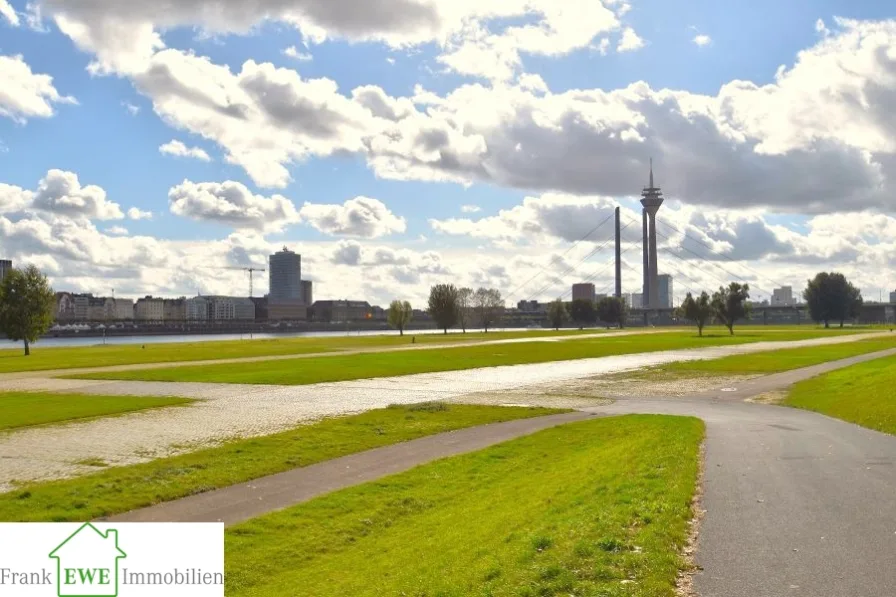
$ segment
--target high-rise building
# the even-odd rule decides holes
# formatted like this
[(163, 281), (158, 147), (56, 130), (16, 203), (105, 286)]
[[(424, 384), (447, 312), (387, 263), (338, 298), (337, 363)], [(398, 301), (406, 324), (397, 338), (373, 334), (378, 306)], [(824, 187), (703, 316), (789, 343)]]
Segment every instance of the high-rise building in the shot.
[(592, 283), (578, 283), (572, 285), (572, 300), (584, 300), (590, 302), (594, 302), (595, 298), (595, 285)]
[(303, 301), (306, 306), (313, 304), (312, 284), (312, 280), (301, 280), (302, 296)]
[(644, 303), (644, 295), (641, 293), (632, 293), (631, 298), (629, 302), (629, 307), (635, 309), (646, 308), (646, 305)]
[(658, 293), (659, 297), (658, 308), (673, 308), (673, 280), (672, 275), (664, 274), (657, 276)]
[(896, 291), (892, 292), (891, 292), (889, 296), (889, 302), (892, 304), (896, 304)]
[(302, 301), (301, 268), (301, 256), (285, 248), (269, 257), (269, 299), (273, 301)]
[(783, 286), (785, 287), (773, 289), (773, 294), (771, 300), (771, 306), (776, 307), (787, 307), (792, 306), (796, 303), (793, 298), (792, 287), (790, 286)]
[(0, 260), (0, 281), (2, 281), (6, 274), (13, 269), (11, 260)]
[(656, 214), (664, 201), (663, 194), (660, 188), (654, 186), (654, 179), (651, 158), (649, 180), (649, 186), (643, 189), (641, 203), (643, 207), (642, 220), (644, 283), (643, 292), (644, 296), (645, 308), (660, 308), (659, 299), (656, 229)]

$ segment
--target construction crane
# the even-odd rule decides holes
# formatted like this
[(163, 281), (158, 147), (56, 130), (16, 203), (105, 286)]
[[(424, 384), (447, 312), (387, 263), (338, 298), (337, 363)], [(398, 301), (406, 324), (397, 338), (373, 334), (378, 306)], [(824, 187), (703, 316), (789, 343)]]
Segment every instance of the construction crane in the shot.
[(254, 272), (264, 272), (267, 270), (263, 268), (249, 267), (227, 267), (221, 269), (247, 271), (249, 274), (249, 297), (252, 298), (253, 296), (253, 276)]

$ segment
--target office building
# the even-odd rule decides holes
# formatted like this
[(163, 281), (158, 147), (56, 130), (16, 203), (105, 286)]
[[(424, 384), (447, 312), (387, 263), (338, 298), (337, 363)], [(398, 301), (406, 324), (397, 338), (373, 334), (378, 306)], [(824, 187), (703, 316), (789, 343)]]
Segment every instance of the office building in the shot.
[(572, 300), (584, 300), (590, 302), (595, 302), (595, 285), (592, 283), (579, 283), (572, 285)]
[(113, 305), (113, 319), (121, 321), (128, 321), (134, 319), (134, 301), (131, 299), (112, 299)]
[(2, 281), (6, 274), (13, 269), (11, 260), (0, 260), (0, 281)]
[(303, 301), (303, 290), (301, 282), (301, 256), (285, 248), (269, 257), (269, 292), (268, 297), (273, 301)]
[(365, 301), (337, 300), (324, 300), (315, 302), (312, 307), (314, 320), (321, 322), (345, 322), (372, 319), (372, 309), (369, 303)]
[(303, 303), (307, 306), (313, 305), (312, 280), (301, 280), (302, 296)]
[(164, 317), (164, 300), (161, 298), (155, 298), (151, 296), (147, 296), (136, 300), (134, 307), (134, 316), (137, 321), (162, 321)]
[(651, 158), (649, 178), (649, 186), (643, 189), (641, 203), (643, 207), (642, 214), (642, 238), (644, 286), (643, 291), (645, 308), (660, 308), (659, 296), (656, 231), (656, 214), (664, 201), (663, 194), (660, 188), (655, 186)]
[(795, 302), (793, 298), (792, 287), (790, 286), (783, 286), (785, 287), (773, 289), (773, 294), (771, 298), (771, 306), (776, 307), (789, 307), (794, 306)]
[(251, 298), (220, 296), (210, 296), (205, 297), (208, 302), (208, 314), (209, 318), (217, 321), (222, 320), (254, 320), (256, 315), (255, 308), (255, 303)]
[(641, 293), (632, 293), (629, 303), (630, 308), (637, 309), (646, 308), (646, 305), (644, 305), (644, 295)]
[(177, 299), (163, 299), (163, 321), (184, 321), (186, 318), (186, 297), (182, 297)]
[(673, 308), (673, 280), (670, 274), (657, 275), (658, 295), (658, 299), (657, 308)]
[(188, 321), (207, 321), (209, 318), (209, 299), (202, 296), (197, 296), (185, 300), (185, 316)]
[(891, 292), (889, 296), (889, 302), (892, 304), (896, 304), (896, 291), (892, 292)]

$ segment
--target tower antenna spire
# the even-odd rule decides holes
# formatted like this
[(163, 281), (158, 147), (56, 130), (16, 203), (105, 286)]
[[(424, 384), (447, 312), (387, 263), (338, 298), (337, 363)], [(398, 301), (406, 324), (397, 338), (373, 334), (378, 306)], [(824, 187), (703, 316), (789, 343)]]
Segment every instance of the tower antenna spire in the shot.
[(654, 188), (654, 180), (652, 164), (652, 156), (650, 159), (650, 167), (649, 184), (649, 188)]

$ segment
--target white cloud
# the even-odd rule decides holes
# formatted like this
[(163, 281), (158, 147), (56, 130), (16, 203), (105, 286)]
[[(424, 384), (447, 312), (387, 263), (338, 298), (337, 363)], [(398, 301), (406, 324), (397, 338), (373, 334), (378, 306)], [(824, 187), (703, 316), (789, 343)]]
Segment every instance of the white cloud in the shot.
[(106, 229), (106, 233), (113, 236), (125, 236), (129, 234), (128, 230), (121, 226), (113, 226)]
[(831, 34), (830, 30), (826, 26), (823, 20), (820, 17), (815, 24), (815, 31), (820, 34), (826, 37)]
[(92, 219), (107, 220), (125, 218), (118, 204), (107, 200), (106, 193), (101, 187), (94, 185), (81, 186), (78, 176), (73, 172), (51, 169), (39, 183), (37, 189), (33, 194), (31, 206), (37, 209), (61, 215), (74, 217), (80, 216)]
[(152, 219), (153, 215), (151, 211), (145, 211), (135, 207), (128, 208), (127, 214), (128, 218), (132, 220), (147, 220)]
[(343, 205), (333, 205), (305, 203), (299, 212), (302, 219), (316, 229), (329, 235), (368, 238), (374, 238), (406, 231), (405, 219), (395, 215), (379, 200), (361, 196), (346, 201)]
[(711, 36), (704, 34), (698, 34), (691, 40), (694, 44), (700, 47), (709, 46), (712, 42)]
[(299, 51), (295, 46), (291, 46), (282, 51), (284, 55), (299, 61), (309, 61), (313, 60), (313, 56), (309, 53)]
[(617, 52), (624, 52), (635, 51), (644, 47), (645, 43), (643, 39), (630, 27), (626, 27), (623, 31), (622, 35), (617, 45)]
[(160, 146), (159, 151), (163, 154), (174, 156), (192, 158), (207, 162), (212, 161), (207, 152), (200, 148), (196, 147), (188, 147), (179, 140), (173, 140)]
[(135, 105), (128, 102), (122, 102), (122, 107), (123, 105), (130, 115), (135, 116), (139, 113), (140, 107)]
[(232, 226), (237, 229), (265, 231), (280, 231), (288, 224), (298, 222), (300, 218), (294, 204), (282, 195), (275, 195), (268, 197), (253, 194), (245, 185), (235, 181), (194, 183), (187, 180), (170, 189), (168, 194), (171, 213), (196, 220), (216, 222)]
[(480, 207), (475, 205), (462, 205), (461, 208), (461, 212), (466, 213), (476, 213), (482, 210), (481, 209)]
[(546, 83), (540, 75), (527, 73), (521, 75), (519, 78), (519, 87), (526, 90), (534, 92), (548, 92), (548, 87)]
[(23, 55), (8, 56), (0, 55), (0, 81), (4, 81), (0, 88), (0, 117), (4, 116), (22, 124), (30, 117), (48, 118), (54, 115), (53, 104), (63, 103), (76, 104), (75, 98), (60, 95), (53, 84), (53, 78), (49, 75), (33, 73), (30, 67), (24, 60)]
[(0, 15), (12, 26), (19, 26), (20, 23), (19, 18), (16, 12), (7, 0), (0, 0)]
[(605, 37), (600, 40), (598, 48), (597, 48), (601, 55), (605, 56), (608, 54), (611, 44), (610, 39)]

